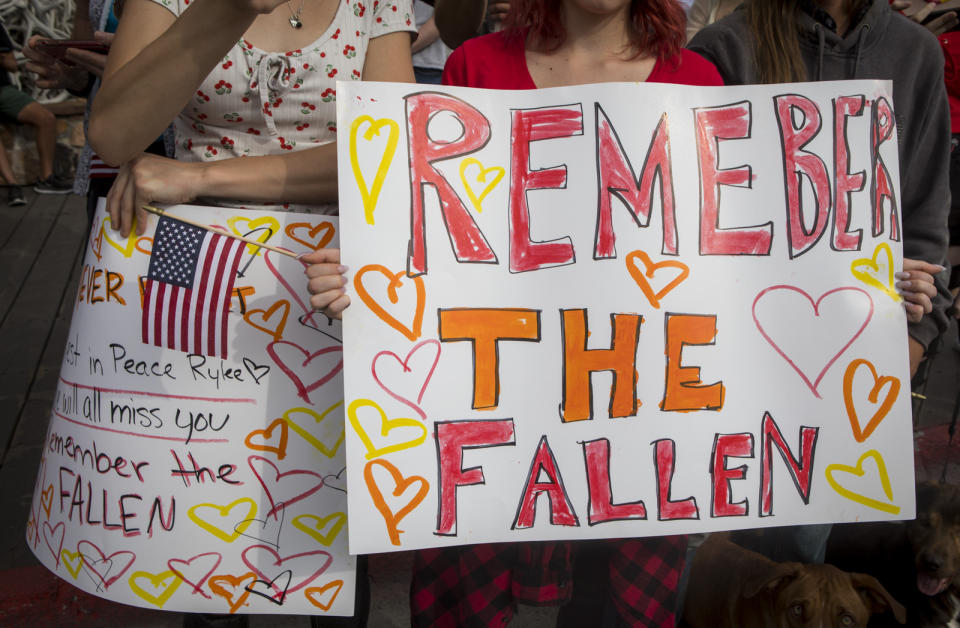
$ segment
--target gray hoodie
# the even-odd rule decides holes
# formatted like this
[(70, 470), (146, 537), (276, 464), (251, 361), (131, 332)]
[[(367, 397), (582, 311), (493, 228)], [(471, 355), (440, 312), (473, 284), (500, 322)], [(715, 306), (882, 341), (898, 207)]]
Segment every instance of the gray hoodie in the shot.
[[(801, 11), (799, 17), (801, 52), (810, 80), (885, 79), (893, 82), (893, 102), (899, 141), (900, 177), (900, 207), (903, 230), (904, 256), (945, 266), (948, 238), (947, 221), (950, 205), (949, 172), (950, 136), (950, 118), (944, 82), (944, 61), (938, 42), (930, 32), (890, 9), (887, 0), (872, 0), (864, 16), (843, 38)], [(687, 46), (714, 63), (727, 84), (751, 84), (757, 82), (753, 40), (742, 9), (700, 31)], [(939, 295), (934, 300), (934, 313), (909, 326), (909, 334), (926, 347), (947, 325), (946, 310), (953, 299), (948, 290), (948, 270), (935, 277)]]

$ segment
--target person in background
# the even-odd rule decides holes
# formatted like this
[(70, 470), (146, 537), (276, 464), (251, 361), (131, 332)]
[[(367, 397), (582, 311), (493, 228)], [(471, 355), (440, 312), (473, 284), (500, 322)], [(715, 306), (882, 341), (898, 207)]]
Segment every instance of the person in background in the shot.
[[(14, 53), (14, 46), (5, 28), (0, 22), (0, 90), (0, 117), (13, 122), (34, 127), (36, 134), (37, 153), (39, 158), (40, 178), (33, 188), (35, 192), (43, 194), (64, 194), (71, 191), (70, 184), (62, 181), (54, 175), (54, 159), (56, 143), (56, 118), (52, 112), (13, 85), (8, 72), (17, 72), (19, 68)], [(0, 174), (8, 185), (8, 205), (21, 205), (25, 203), (22, 192), (16, 184), (5, 151), (0, 162)]]
[[(37, 86), (44, 89), (66, 89), (74, 95), (85, 98), (87, 102), (84, 114), (84, 130), (88, 129), (91, 106), (96, 95), (108, 55), (90, 50), (67, 48), (63, 62), (44, 53), (42, 49), (43, 37), (32, 36), (23, 52), (28, 61), (24, 67), (37, 75)], [(73, 193), (87, 197), (87, 208), (88, 226), (91, 226), (99, 198), (107, 196), (119, 170), (103, 162), (91, 149), (89, 143), (85, 143), (78, 161), (73, 187)], [(118, 19), (115, 10), (121, 3), (110, 0), (76, 0), (71, 40), (97, 41), (109, 46), (112, 42)], [(173, 155), (173, 134), (168, 130), (163, 137), (154, 142), (146, 151), (159, 155)]]
[(480, 34), (498, 31), (510, 7), (510, 0), (441, 0), (436, 0), (434, 16), (440, 38), (451, 49), (456, 49), (465, 41)]
[(440, 39), (433, 15), (434, 8), (422, 0), (415, 0), (414, 5), (415, 19), (418, 31), (417, 37), (412, 46), (412, 60), (416, 82), (423, 84), (440, 84), (443, 67), (451, 51)]
[(743, 0), (694, 0), (687, 14), (686, 36), (688, 42), (702, 28), (727, 16), (741, 4)]

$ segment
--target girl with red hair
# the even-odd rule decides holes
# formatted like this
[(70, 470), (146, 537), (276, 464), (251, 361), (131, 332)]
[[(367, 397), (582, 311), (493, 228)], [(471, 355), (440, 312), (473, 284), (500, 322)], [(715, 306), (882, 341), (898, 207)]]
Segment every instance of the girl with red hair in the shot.
[[(676, 592), (686, 553), (686, 538), (680, 535), (638, 539), (621, 539), (605, 541), (488, 544), (417, 551), (411, 587), (411, 615), (413, 627), (449, 628), (503, 626), (512, 619), (518, 602), (538, 606), (565, 604), (559, 614), (557, 628), (590, 625), (601, 627), (650, 626), (673, 628)], [(715, 66), (685, 48), (685, 16), (677, 0), (512, 0), (503, 31), (468, 40), (450, 55), (443, 74), (443, 84), (487, 89), (530, 89), (605, 82), (656, 82), (695, 85), (723, 85)], [(313, 264), (307, 271), (312, 306), (338, 318), (350, 299), (344, 292), (338, 254), (325, 249), (303, 258)]]
[[(579, 542), (507, 543), (424, 550), (416, 553), (411, 591), (412, 625), (419, 627), (503, 626), (512, 618), (517, 602), (540, 606), (564, 604), (557, 622), (558, 627), (592, 624), (604, 627), (637, 626), (673, 627), (676, 592), (686, 553), (686, 536)], [(443, 84), (490, 89), (529, 89), (614, 81), (678, 83), (692, 85), (723, 85), (715, 66), (685, 48), (685, 19), (683, 9), (675, 0), (513, 0), (502, 31), (466, 41), (448, 58), (443, 77)]]
[(714, 66), (695, 53), (685, 50), (685, 17), (683, 9), (676, 0), (513, 0), (500, 32), (468, 40), (450, 56), (445, 69), (444, 84), (493, 89), (528, 89), (614, 81), (675, 83), (693, 85), (722, 85), (722, 80)]

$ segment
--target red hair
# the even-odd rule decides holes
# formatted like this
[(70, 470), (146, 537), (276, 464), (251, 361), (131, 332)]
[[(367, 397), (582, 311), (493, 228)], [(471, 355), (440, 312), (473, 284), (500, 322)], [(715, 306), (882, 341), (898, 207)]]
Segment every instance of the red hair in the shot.
[[(636, 51), (636, 57), (645, 54), (654, 55), (663, 61), (676, 59), (685, 44), (685, 34), (686, 18), (684, 10), (676, 0), (631, 0), (629, 11), (628, 32), (631, 44)], [(504, 20), (504, 29), (508, 35), (517, 35), (527, 28), (536, 41), (541, 42), (552, 50), (558, 48), (565, 41), (567, 34), (563, 23), (562, 8), (559, 0), (511, 0), (510, 9)]]

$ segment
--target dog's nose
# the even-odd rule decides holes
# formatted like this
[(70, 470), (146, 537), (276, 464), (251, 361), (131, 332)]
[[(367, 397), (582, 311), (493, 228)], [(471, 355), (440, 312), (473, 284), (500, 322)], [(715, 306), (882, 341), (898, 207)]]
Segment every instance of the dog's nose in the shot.
[(936, 555), (925, 554), (921, 558), (921, 562), (922, 566), (926, 571), (935, 572), (941, 568), (943, 564), (942, 558)]

